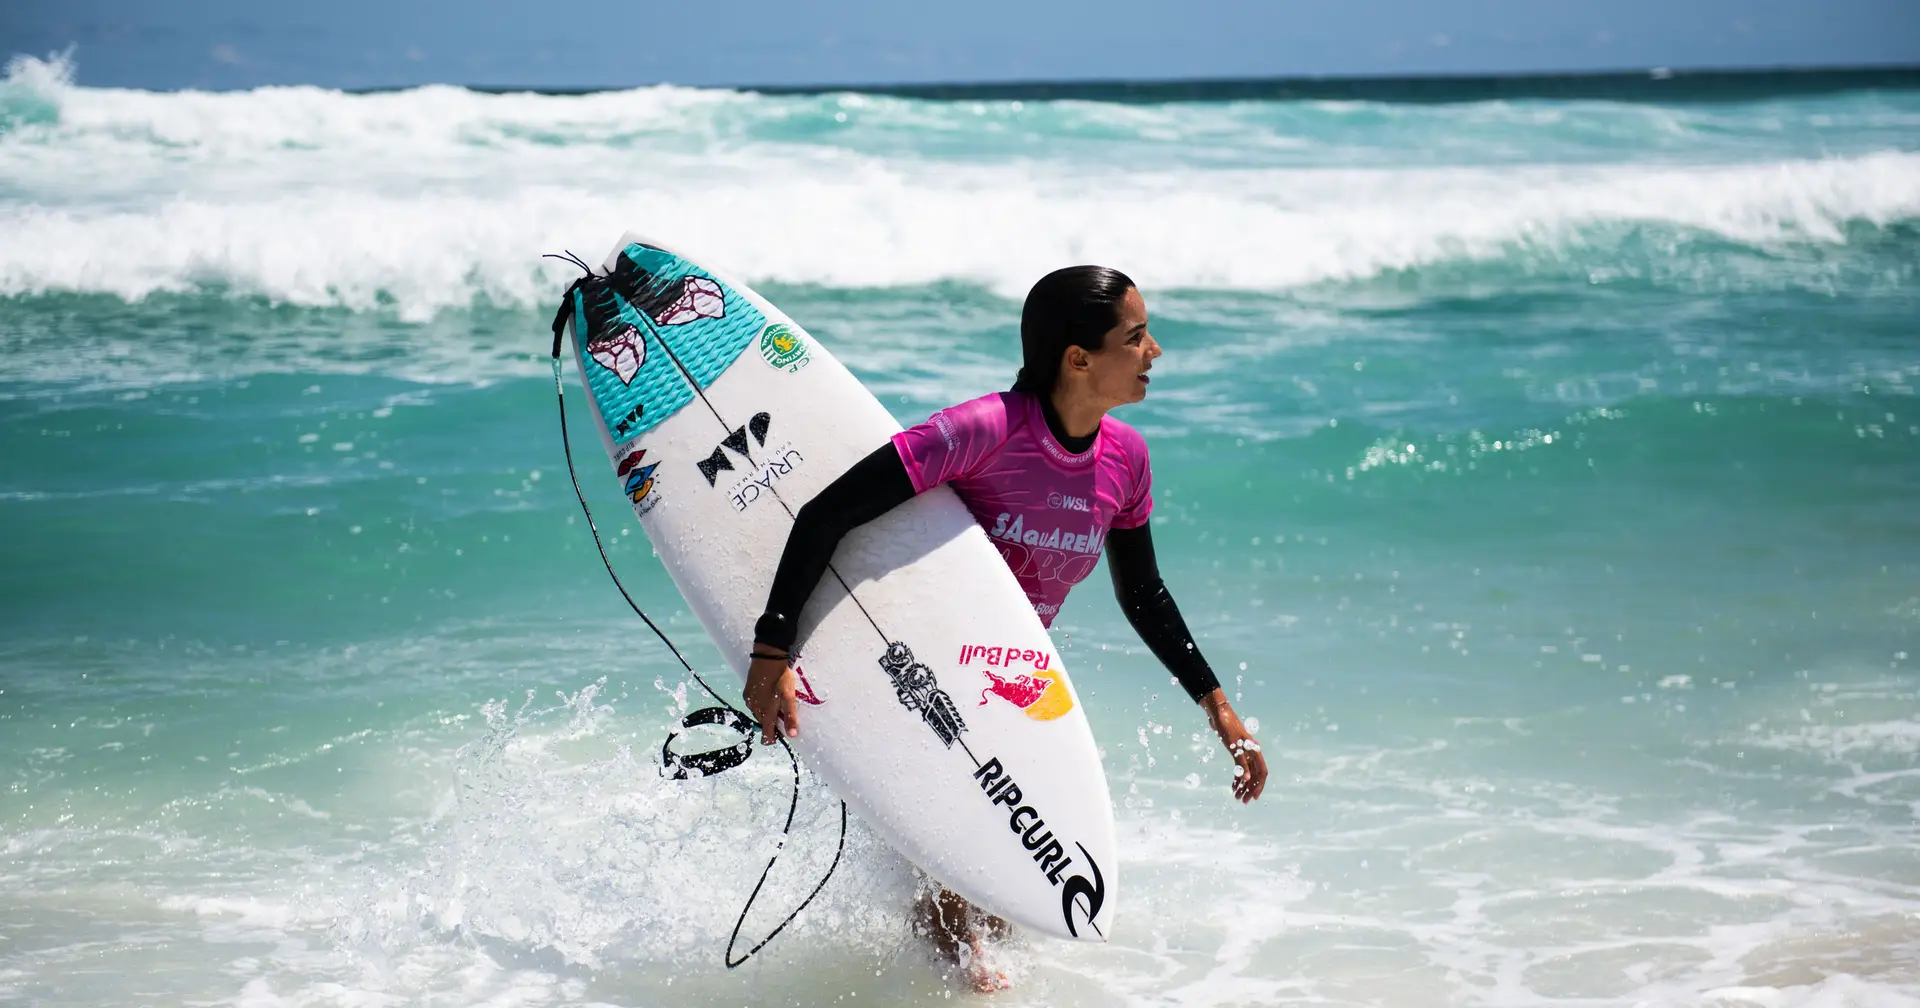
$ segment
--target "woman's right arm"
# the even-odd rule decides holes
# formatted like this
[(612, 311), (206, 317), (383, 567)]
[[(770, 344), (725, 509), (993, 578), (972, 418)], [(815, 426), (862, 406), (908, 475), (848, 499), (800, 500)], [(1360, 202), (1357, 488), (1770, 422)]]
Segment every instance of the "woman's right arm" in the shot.
[(755, 644), (745, 694), (748, 708), (761, 725), (764, 745), (773, 743), (777, 724), (789, 738), (798, 735), (796, 680), (789, 665), (799, 614), (830, 563), (837, 546), (847, 533), (886, 513), (916, 495), (898, 448), (890, 441), (860, 460), (799, 510), (783, 551), (764, 612), (755, 625)]

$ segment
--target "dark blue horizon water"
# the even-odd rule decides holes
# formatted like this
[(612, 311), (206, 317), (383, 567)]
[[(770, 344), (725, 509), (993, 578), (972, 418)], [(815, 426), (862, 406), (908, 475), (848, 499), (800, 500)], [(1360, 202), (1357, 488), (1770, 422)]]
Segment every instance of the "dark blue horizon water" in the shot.
[[(1671, 67), (1546, 72), (1391, 75), (1342, 74), (1225, 78), (1112, 79), (921, 82), (778, 85), (743, 83), (741, 89), (769, 95), (812, 95), (844, 92), (940, 101), (1082, 101), (1152, 104), (1174, 102), (1303, 101), (1346, 101), (1417, 104), (1531, 100), (1647, 102), (1662, 103), (1748, 102), (1862, 91), (1906, 91), (1920, 89), (1920, 63), (1859, 66)], [(551, 87), (530, 89), (543, 94), (587, 94), (614, 89)], [(482, 92), (511, 92), (527, 88), (477, 87)]]

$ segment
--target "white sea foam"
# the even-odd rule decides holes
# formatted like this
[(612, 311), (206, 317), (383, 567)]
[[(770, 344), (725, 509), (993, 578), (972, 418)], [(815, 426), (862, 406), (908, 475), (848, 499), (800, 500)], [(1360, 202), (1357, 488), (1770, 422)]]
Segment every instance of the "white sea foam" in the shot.
[[(1912, 825), (1827, 813), (1846, 822), (1762, 822), (1709, 810), (1646, 807), (1637, 797), (1528, 775), (1510, 745), (1533, 736), (1472, 726), (1455, 737), (1397, 746), (1319, 746), (1304, 737), (1273, 753), (1277, 782), (1263, 808), (1233, 809), (1220, 791), (1179, 781), (1174, 736), (1157, 736), (1165, 778), (1116, 751), (1114, 784), (1135, 806), (1121, 815), (1124, 911), (1110, 945), (1035, 940), (1010, 954), (1022, 984), (998, 1000), (1010, 1005), (1424, 1004), (1497, 1006), (1619, 1003), (1774, 1008), (1910, 1004), (1920, 992), (1911, 886), (1850, 871), (1836, 860), (1873, 848), (1892, 858), (1912, 841)], [(127, 937), (110, 944), (119, 962), (149, 955), (179, 998), (252, 1004), (545, 1003), (729, 1004), (756, 990), (807, 1003), (945, 1004), (947, 987), (907, 928), (913, 873), (856, 825), (848, 858), (809, 915), (744, 971), (723, 970), (716, 957), (785, 802), (785, 766), (759, 760), (712, 781), (663, 782), (637, 745), (659, 737), (651, 709), (684, 710), (687, 688), (630, 697), (611, 708), (594, 682), (563, 692), (486, 704), (484, 719), (441, 719), (435, 729), (362, 734), (340, 747), (370, 776), (453, 777), (448, 792), (393, 819), (388, 808), (335, 802), (341, 814), (268, 837), (273, 816), (252, 788), (230, 789), (231, 805), (187, 803), (175, 828), (202, 832), (243, 814), (247, 858), (217, 844), (166, 847), (147, 884), (164, 919), (141, 932), (168, 936), (149, 951)], [(130, 912), (117, 896), (119, 869), (95, 864), (83, 830), (28, 839), (24, 858), (67, 868), (58, 887), (9, 883), (6, 893), (63, 944), (20, 957), (15, 989), (40, 990), (68, 961), (101, 948), (81, 940), (73, 913), (108, 925)], [(757, 918), (768, 927), (823, 869), (836, 827), (831, 803), (809, 787), (789, 865)], [(417, 664), (424, 641), (327, 660), (380, 671)], [(439, 662), (458, 667), (504, 646), (481, 637), (434, 641)], [(555, 638), (562, 661), (588, 662), (616, 640)], [(531, 663), (552, 659), (531, 639), (508, 646)], [(65, 917), (42, 908), (57, 893)]]
[(1270, 289), (1513, 254), (1576, 266), (1590, 249), (1614, 250), (1640, 227), (1761, 247), (1844, 244), (1850, 224), (1883, 225), (1920, 217), (1920, 155), (1892, 149), (1827, 158), (1781, 157), (1685, 165), (1666, 155), (1645, 162), (1307, 165), (1246, 157), (1226, 167), (1173, 157), (1186, 138), (1131, 138), (1138, 162), (1047, 143), (1007, 145), (959, 113), (927, 131), (978, 136), (980, 153), (936, 155), (777, 125), (817, 114), (786, 99), (670, 88), (577, 97), (480, 95), (447, 87), (357, 97), (302, 87), (230, 94), (153, 94), (72, 87), (43, 65), (21, 65), (5, 84), (16, 106), (31, 96), (55, 111), (22, 117), (0, 137), (0, 185), (16, 194), (0, 202), (0, 296), (79, 290), (131, 298), (211, 287), (297, 305), (390, 306), (414, 318), (474, 302), (542, 306), (565, 283), (569, 270), (538, 255), (568, 247), (596, 260), (623, 229), (640, 228), (700, 251), (752, 280), (870, 288), (959, 278), (1015, 295), (1036, 275), (1065, 261), (1110, 261), (1159, 288)]

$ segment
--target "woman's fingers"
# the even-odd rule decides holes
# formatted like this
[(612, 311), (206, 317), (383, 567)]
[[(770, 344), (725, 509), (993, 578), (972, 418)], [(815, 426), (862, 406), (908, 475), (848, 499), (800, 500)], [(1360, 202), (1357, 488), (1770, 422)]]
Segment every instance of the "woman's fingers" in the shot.
[(780, 701), (782, 684), (789, 684), (794, 675), (782, 659), (755, 659), (751, 664), (744, 696), (749, 713), (760, 726), (763, 745), (772, 745), (779, 737), (782, 712)]
[(797, 690), (797, 678), (789, 667), (780, 678), (777, 694), (779, 717), (787, 737), (792, 738), (797, 737), (799, 733)]
[(1234, 779), (1232, 783), (1232, 792), (1236, 798), (1244, 803), (1257, 799), (1263, 791), (1268, 772), (1259, 744), (1246, 729), (1227, 701), (1223, 692), (1217, 689), (1205, 701), (1210, 722), (1218, 733), (1233, 762)]
[(770, 692), (758, 697), (749, 707), (756, 721), (760, 724), (763, 745), (772, 745), (777, 739), (776, 725), (777, 707), (777, 695)]
[(1256, 748), (1246, 754), (1245, 758), (1248, 772), (1246, 776), (1246, 796), (1243, 801), (1250, 802), (1259, 798), (1263, 792), (1268, 772), (1263, 756)]
[(1243, 734), (1228, 746), (1235, 763), (1235, 779), (1233, 783), (1233, 792), (1236, 798), (1245, 804), (1257, 799), (1263, 791), (1268, 771), (1257, 742), (1249, 736)]

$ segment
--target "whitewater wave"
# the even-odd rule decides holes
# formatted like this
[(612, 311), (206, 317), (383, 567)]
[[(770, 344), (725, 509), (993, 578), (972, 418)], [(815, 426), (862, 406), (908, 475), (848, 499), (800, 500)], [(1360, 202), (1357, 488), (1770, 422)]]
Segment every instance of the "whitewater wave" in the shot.
[(1083, 183), (1018, 169), (910, 173), (877, 165), (843, 178), (776, 171), (756, 182), (634, 179), (621, 189), (547, 184), (519, 185), (493, 195), (423, 192), (404, 195), (349, 188), (224, 199), (213, 194), (184, 194), (137, 206), (68, 208), (0, 206), (0, 294), (15, 296), (61, 291), (105, 293), (128, 299), (213, 287), (299, 306), (395, 307), (411, 317), (474, 303), (542, 306), (568, 281), (570, 269), (537, 256), (568, 247), (597, 260), (625, 228), (641, 228), (683, 243), (752, 280), (862, 289), (964, 279), (1013, 297), (1037, 276), (1065, 262), (1101, 261), (1123, 268), (1153, 288), (1275, 289), (1459, 260), (1494, 259), (1521, 249), (1546, 258), (1604, 260), (1626, 224), (1663, 227), (1759, 248), (1800, 243), (1843, 244), (1855, 222), (1880, 227), (1920, 218), (1920, 155), (1883, 154), (1854, 159), (1706, 169), (1616, 170), (1439, 170), (1240, 173)]
[[(1700, 149), (1676, 162), (1670, 144), (1618, 150), (1608, 163), (1514, 162), (1523, 134), (1479, 164), (1459, 164), (1408, 141), (1389, 164), (1351, 150), (1374, 145), (1380, 120), (1424, 116), (1428, 133), (1471, 115), (1599, 132), (1627, 106), (1450, 110), (1322, 108), (1312, 136), (1241, 123), (1250, 103), (1181, 110), (1053, 102), (1037, 120), (1022, 103), (927, 103), (849, 95), (784, 98), (668, 87), (585, 96), (483, 95), (447, 86), (368, 96), (292, 87), (228, 94), (159, 94), (73, 87), (59, 65), (16, 60), (0, 96), (0, 297), (82, 291), (135, 300), (160, 292), (213, 291), (295, 305), (391, 310), (411, 319), (473, 305), (544, 306), (569, 279), (569, 268), (538, 257), (567, 247), (595, 260), (628, 228), (664, 236), (755, 281), (876, 289), (958, 279), (1016, 297), (1037, 275), (1068, 261), (1107, 261), (1155, 288), (1275, 290), (1430, 266), (1518, 257), (1524, 269), (1612, 276), (1624, 255), (1683, 257), (1694, 239), (1764, 252), (1846, 245), (1860, 231), (1920, 220), (1920, 152), (1887, 148), (1839, 156), (1772, 156), (1731, 161)], [(869, 114), (883, 123), (864, 132), (830, 133)], [(1310, 145), (1323, 164), (1274, 153)], [(1232, 159), (1190, 155), (1238, 143)]]

